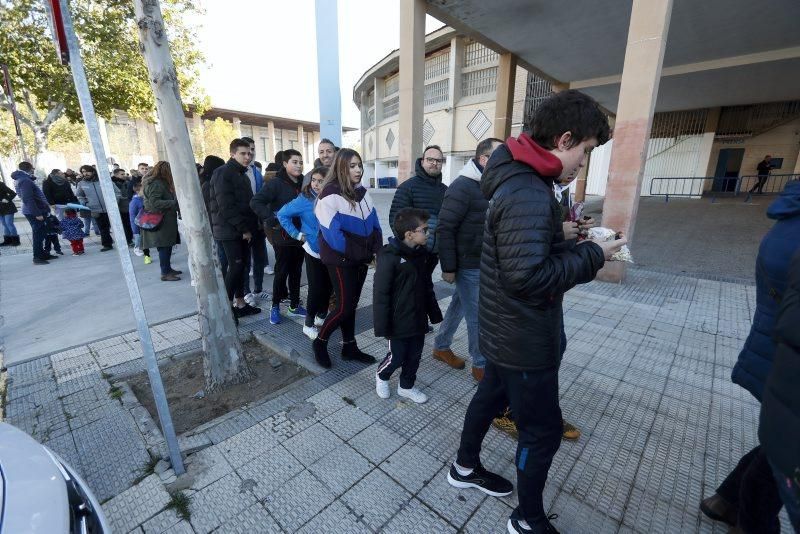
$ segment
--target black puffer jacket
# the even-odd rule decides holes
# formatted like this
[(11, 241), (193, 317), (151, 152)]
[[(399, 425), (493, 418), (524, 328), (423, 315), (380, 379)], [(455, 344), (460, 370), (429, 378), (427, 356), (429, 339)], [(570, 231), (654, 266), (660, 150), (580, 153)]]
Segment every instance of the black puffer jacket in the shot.
[[(292, 239), (281, 226), (276, 215), (281, 208), (293, 200), (300, 194), (303, 177), (298, 177), (296, 181), (291, 178), (283, 166), (276, 175), (265, 182), (262, 188), (252, 199), (250, 203), (251, 208), (264, 223), (264, 228), (273, 246), (301, 246), (302, 242)], [(301, 225), (298, 217), (292, 220), (298, 229)]]
[(393, 227), (395, 216), (404, 208), (411, 207), (426, 210), (429, 214), (428, 225), (430, 229), (427, 245), (429, 251), (437, 254), (436, 231), (441, 207), (447, 187), (442, 182), (442, 176), (434, 177), (427, 174), (422, 166), (422, 158), (417, 158), (415, 169), (415, 175), (402, 183), (396, 190), (391, 206), (389, 216), (390, 225)]
[(211, 216), (212, 229), (213, 237), (218, 240), (230, 240), (241, 239), (244, 233), (258, 230), (258, 219), (250, 207), (250, 201), (253, 195), (249, 180), (245, 174), (246, 168), (231, 158), (226, 164), (220, 167), (214, 172), (209, 185), (209, 209)]
[(593, 243), (582, 244), (569, 251), (559, 246), (563, 239), (561, 212), (554, 196), (552, 176), (557, 176), (562, 168), (559, 160), (527, 138), (524, 143), (512, 139), (495, 150), (483, 174), (481, 185), (484, 196), (490, 200), (484, 237), (480, 269), (480, 351), (494, 364), (518, 370), (530, 370), (548, 368), (559, 364), (561, 338), (563, 294), (577, 284), (591, 281), (604, 263), (603, 249)]
[(483, 195), (480, 188), (481, 170), (473, 159), (461, 170), (459, 176), (446, 191), (439, 215), (439, 224), (437, 230), (438, 253), (443, 273), (453, 273), (461, 269), (479, 269), (484, 227), (488, 205), (488, 201)]
[(429, 319), (433, 325), (442, 321), (442, 315), (434, 291), (431, 276), (427, 266), (429, 253), (423, 246), (412, 249), (392, 236), (389, 241), (378, 253), (373, 293), (373, 319), (375, 336), (396, 339), (426, 334)]
[(64, 205), (68, 203), (77, 203), (78, 201), (69, 183), (66, 179), (62, 179), (61, 183), (58, 185), (52, 177), (48, 177), (42, 184), (42, 190), (49, 203), (52, 205)]
[(772, 365), (763, 394), (759, 432), (759, 439), (770, 461), (783, 473), (788, 477), (794, 476), (800, 469), (800, 386), (800, 331), (798, 327), (800, 323), (800, 252), (796, 252), (793, 257), (789, 271), (788, 286), (782, 297), (774, 332), (774, 336), (777, 346)]
[(15, 213), (18, 211), (13, 201), (13, 199), (17, 196), (16, 192), (0, 180), (0, 215), (7, 215)]

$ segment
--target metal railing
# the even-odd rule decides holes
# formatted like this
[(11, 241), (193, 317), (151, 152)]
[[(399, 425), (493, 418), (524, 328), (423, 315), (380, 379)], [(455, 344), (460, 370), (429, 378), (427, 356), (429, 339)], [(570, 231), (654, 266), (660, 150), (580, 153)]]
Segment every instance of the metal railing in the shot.
[(704, 196), (710, 197), (713, 204), (718, 197), (738, 197), (745, 194), (744, 202), (748, 203), (752, 201), (753, 194), (766, 194), (773, 195), (781, 193), (789, 181), (800, 179), (800, 174), (773, 174), (764, 179), (754, 175), (734, 177), (657, 177), (651, 179), (649, 192), (650, 196), (665, 196), (665, 202), (669, 202), (670, 197), (689, 197), (698, 198)]

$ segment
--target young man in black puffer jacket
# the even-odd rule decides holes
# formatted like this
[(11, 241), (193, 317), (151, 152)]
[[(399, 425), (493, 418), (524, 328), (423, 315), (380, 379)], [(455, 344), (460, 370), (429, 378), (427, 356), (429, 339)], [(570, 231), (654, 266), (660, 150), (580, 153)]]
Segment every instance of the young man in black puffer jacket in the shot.
[(467, 410), (457, 457), (448, 474), (449, 484), (461, 488), (477, 488), (492, 496), (506, 496), (514, 490), (511, 482), (483, 468), (480, 462), (481, 444), (495, 415), (509, 403), (519, 432), (516, 460), (519, 503), (506, 525), (511, 533), (557, 533), (545, 514), (542, 494), (552, 460), (560, 444), (563, 429), (558, 393), (558, 370), (561, 354), (562, 301), (564, 293), (577, 284), (590, 282), (605, 262), (626, 240), (599, 243), (586, 241), (567, 251), (558, 246), (564, 239), (560, 208), (553, 194), (553, 182), (574, 173), (584, 165), (588, 152), (609, 139), (608, 119), (592, 98), (572, 90), (553, 95), (539, 106), (523, 134), (494, 150), (481, 179), (481, 190), (489, 201), (480, 268), (480, 350), (486, 361), (485, 374)]
[(245, 271), (245, 258), (250, 252), (250, 241), (255, 233), (260, 231), (257, 215), (249, 208), (253, 194), (249, 180), (245, 174), (247, 167), (252, 159), (249, 143), (240, 139), (234, 139), (230, 145), (231, 157), (227, 163), (214, 171), (209, 184), (209, 207), (213, 236), (222, 246), (228, 262), (225, 284), (229, 300), (236, 300), (233, 309), (235, 318), (259, 313), (260, 309), (245, 303), (243, 277), (247, 275)]

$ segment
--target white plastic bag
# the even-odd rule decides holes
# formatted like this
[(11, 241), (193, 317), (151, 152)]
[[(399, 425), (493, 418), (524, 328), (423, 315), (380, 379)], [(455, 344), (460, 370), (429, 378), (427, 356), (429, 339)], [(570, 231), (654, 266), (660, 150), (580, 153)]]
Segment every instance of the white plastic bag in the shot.
[[(600, 227), (595, 227), (588, 230), (588, 239), (598, 241), (613, 241), (618, 233), (608, 228)], [(611, 258), (612, 261), (622, 261), (630, 263), (634, 263), (629, 249), (627, 245), (623, 245), (620, 250), (613, 254)]]

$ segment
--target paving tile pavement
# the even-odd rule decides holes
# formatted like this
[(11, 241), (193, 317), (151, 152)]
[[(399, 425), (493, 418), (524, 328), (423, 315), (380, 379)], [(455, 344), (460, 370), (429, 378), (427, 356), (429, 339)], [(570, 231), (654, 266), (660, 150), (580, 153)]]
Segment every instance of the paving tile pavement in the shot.
[[(132, 487), (149, 458), (147, 444), (130, 416), (109, 395), (109, 374), (142, 368), (134, 332), (14, 366), (9, 371), (7, 420), (35, 434), (80, 470), (126, 531), (263, 532), (500, 532), (516, 502), (516, 492), (505, 499), (486, 498), (478, 492), (457, 491), (446, 483), (446, 472), (457, 450), (461, 423), (476, 386), (467, 371), (455, 371), (429, 357), (433, 336), (427, 337), (418, 383), (431, 396), (428, 405), (417, 406), (396, 398), (378, 399), (374, 392), (374, 368), (339, 360), (337, 339), (331, 341), (334, 369), (272, 399), (252, 404), (197, 431), (215, 445), (189, 457), (188, 467), (196, 470), (194, 484), (185, 492), (191, 497), (191, 523), (182, 522), (159, 501), (140, 513), (117, 514), (140, 495), (144, 503), (159, 482), (150, 476)], [(565, 325), (569, 340), (560, 375), (562, 412), (584, 432), (578, 443), (563, 443), (553, 462), (544, 500), (549, 512), (557, 514), (556, 527), (567, 532), (713, 532), (721, 530), (697, 512), (697, 501), (715, 488), (743, 454), (755, 444), (759, 408), (746, 392), (730, 382), (730, 372), (749, 328), (754, 305), (753, 287), (725, 281), (693, 278), (632, 268), (628, 283), (617, 287), (594, 282), (570, 291), (564, 299)], [(163, 356), (199, 346), (196, 319), (188, 317), (153, 327)], [(483, 464), (515, 480), (515, 440), (491, 428), (484, 444)], [(292, 318), (275, 327), (258, 317), (242, 321), (242, 331), (261, 331), (304, 355), (309, 342), (297, 334), (298, 322)], [(385, 342), (371, 335), (370, 302), (362, 298), (357, 329), (359, 346), (378, 357), (385, 353)], [(466, 353), (466, 330), (462, 324), (453, 342), (454, 351)], [(443, 309), (449, 303), (450, 293), (438, 283), (437, 288)]]

